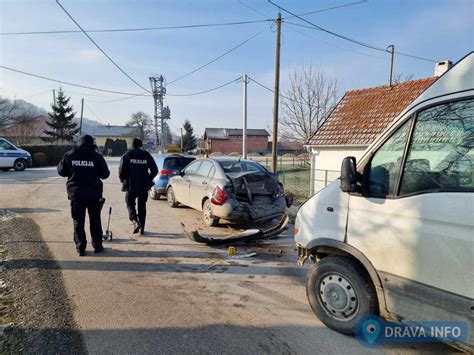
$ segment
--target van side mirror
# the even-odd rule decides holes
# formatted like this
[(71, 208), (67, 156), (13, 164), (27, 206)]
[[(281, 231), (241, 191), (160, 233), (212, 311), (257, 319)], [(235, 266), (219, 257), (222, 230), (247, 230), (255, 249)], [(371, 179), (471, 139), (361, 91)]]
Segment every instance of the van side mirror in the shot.
[(340, 187), (343, 192), (356, 192), (357, 188), (357, 180), (356, 161), (356, 157), (347, 157), (343, 159), (341, 167), (341, 175), (340, 177), (341, 183)]

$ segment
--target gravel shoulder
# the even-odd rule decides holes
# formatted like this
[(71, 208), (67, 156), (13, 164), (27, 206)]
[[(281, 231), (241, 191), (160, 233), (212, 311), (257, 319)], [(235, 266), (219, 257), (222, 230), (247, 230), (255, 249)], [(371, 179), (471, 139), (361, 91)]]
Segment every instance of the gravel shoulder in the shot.
[(0, 211), (0, 241), (2, 252), (2, 262), (0, 278), (4, 283), (0, 300), (0, 305), (2, 321), (8, 324), (4, 331), (2, 353), (82, 354), (86, 353), (83, 339), (75, 324), (70, 303), (66, 294), (60, 269), (42, 239), (37, 225), (33, 220), (15, 215)]

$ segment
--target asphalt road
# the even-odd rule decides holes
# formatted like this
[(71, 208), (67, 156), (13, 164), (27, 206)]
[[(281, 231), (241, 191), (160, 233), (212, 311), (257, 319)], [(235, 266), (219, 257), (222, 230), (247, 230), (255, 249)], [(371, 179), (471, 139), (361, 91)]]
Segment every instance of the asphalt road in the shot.
[[(191, 242), (182, 235), (180, 221), (190, 226), (201, 226), (200, 213), (187, 208), (170, 209), (165, 201), (148, 201), (147, 229), (149, 233), (142, 237), (132, 235), (118, 178), (118, 159), (108, 159), (111, 175), (104, 185), (106, 201), (103, 216), (105, 225), (107, 207), (113, 206), (111, 225), (114, 236), (113, 242), (105, 242), (106, 253), (93, 256), (90, 246), (88, 256), (81, 258), (77, 257), (72, 238), (72, 224), (65, 189), (65, 179), (57, 176), (55, 168), (32, 169), (22, 172), (0, 173), (0, 207), (32, 217), (40, 227), (42, 236), (61, 269), (76, 321), (82, 331), (88, 352), (92, 354), (145, 353), (264, 353), (328, 354), (405, 353), (424, 351), (443, 352), (450, 349), (440, 345), (386, 345), (372, 349), (361, 346), (354, 338), (341, 335), (326, 328), (313, 314), (306, 299), (304, 281), (309, 264), (303, 268), (296, 266), (296, 254), (290, 232), (278, 239), (246, 247), (239, 247), (239, 252), (256, 251), (257, 257), (232, 261), (226, 258), (225, 249), (208, 247)], [(228, 233), (227, 226), (223, 225), (206, 232), (217, 234)]]

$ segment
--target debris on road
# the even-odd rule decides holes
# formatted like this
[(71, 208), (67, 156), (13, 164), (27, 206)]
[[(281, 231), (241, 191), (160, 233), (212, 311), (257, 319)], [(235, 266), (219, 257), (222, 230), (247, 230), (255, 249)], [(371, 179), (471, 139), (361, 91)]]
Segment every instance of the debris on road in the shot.
[(249, 252), (251, 253), (239, 254), (235, 254), (226, 256), (227, 259), (240, 259), (249, 258), (257, 255), (257, 253), (255, 252)]
[(221, 238), (215, 238), (211, 237), (203, 236), (196, 230), (188, 231), (185, 225), (182, 221), (181, 223), (185, 235), (191, 240), (198, 243), (202, 243), (208, 245), (226, 245), (252, 241), (260, 239), (265, 239), (273, 237), (278, 235), (282, 233), (287, 227), (289, 220), (288, 216), (285, 215), (277, 225), (271, 228), (265, 230), (259, 229), (250, 229), (242, 232), (236, 235), (228, 235)]

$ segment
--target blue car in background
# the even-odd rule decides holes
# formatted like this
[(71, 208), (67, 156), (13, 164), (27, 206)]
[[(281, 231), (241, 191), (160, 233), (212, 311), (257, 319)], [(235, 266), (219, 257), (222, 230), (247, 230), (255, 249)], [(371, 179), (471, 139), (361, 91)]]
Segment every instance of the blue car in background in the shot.
[(162, 195), (166, 197), (166, 190), (169, 178), (175, 173), (180, 171), (184, 168), (191, 162), (195, 160), (195, 157), (178, 154), (162, 154), (160, 155), (152, 155), (157, 165), (159, 171), (157, 175), (154, 180), (154, 186), (150, 189), (149, 194), (150, 198), (154, 200), (158, 200)]

